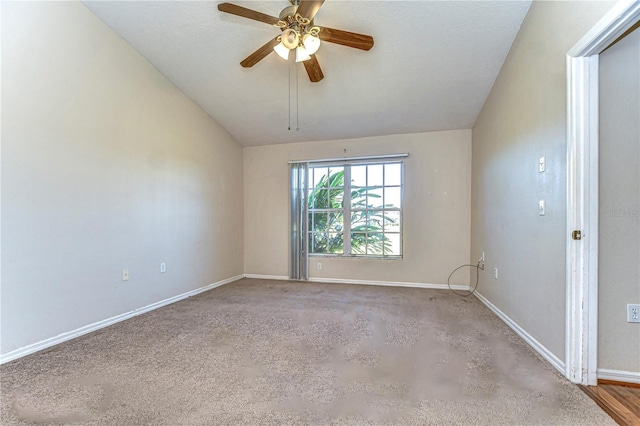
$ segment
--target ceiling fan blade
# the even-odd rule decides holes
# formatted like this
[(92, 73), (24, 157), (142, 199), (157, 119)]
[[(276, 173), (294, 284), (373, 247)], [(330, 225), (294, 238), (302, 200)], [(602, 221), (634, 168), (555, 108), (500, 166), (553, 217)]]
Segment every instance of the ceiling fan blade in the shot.
[(273, 48), (280, 42), (275, 38), (274, 38), (258, 49), (246, 58), (241, 62), (242, 67), (252, 67), (272, 52), (273, 52)]
[(275, 25), (279, 22), (279, 18), (274, 17), (263, 13), (239, 6), (229, 3), (222, 3), (218, 5), (218, 11), (229, 13), (238, 16), (262, 22), (273, 25)]
[(312, 20), (324, 2), (324, 0), (301, 0), (298, 7), (296, 13), (298, 13), (303, 17)]
[(319, 36), (321, 40), (363, 50), (369, 50), (373, 47), (374, 43), (373, 37), (367, 35), (349, 32), (347, 31), (329, 28), (325, 27), (321, 27)]
[(315, 55), (311, 55), (311, 59), (303, 62), (304, 65), (311, 82), (318, 82), (322, 80), (324, 76), (318, 61)]

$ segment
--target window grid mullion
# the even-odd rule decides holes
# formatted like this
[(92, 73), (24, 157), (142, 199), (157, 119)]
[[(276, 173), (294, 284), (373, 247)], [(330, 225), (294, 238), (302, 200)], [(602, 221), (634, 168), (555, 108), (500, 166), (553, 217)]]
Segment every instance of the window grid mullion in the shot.
[(370, 213), (369, 206), (369, 192), (370, 188), (369, 183), (369, 169), (370, 165), (365, 165), (365, 186), (366, 190), (365, 195), (365, 231), (364, 235), (365, 241), (365, 255), (369, 255), (369, 243), (368, 245), (369, 240), (368, 235), (369, 237), (369, 211)]
[(385, 165), (382, 165), (382, 204), (382, 210), (381, 208), (382, 216), (382, 253), (383, 257), (387, 255), (384, 244), (386, 236), (385, 233), (385, 216), (386, 208), (385, 210), (386, 202), (386, 181), (385, 177), (386, 169)]
[(344, 184), (343, 207), (343, 255), (351, 255), (351, 184), (351, 166), (345, 166), (344, 171)]

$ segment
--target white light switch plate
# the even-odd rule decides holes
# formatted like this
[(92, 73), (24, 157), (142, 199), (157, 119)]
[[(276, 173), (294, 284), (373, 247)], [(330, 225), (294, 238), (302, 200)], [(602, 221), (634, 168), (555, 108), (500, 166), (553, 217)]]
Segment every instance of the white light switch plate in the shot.
[(640, 304), (627, 304), (627, 322), (632, 323), (640, 323)]

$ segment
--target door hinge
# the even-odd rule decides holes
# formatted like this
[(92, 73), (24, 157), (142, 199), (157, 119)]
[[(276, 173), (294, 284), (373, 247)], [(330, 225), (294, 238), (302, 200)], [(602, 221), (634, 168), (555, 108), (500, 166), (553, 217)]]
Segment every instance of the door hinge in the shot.
[(581, 240), (582, 238), (582, 234), (580, 230), (575, 230), (572, 232), (572, 236), (573, 240)]

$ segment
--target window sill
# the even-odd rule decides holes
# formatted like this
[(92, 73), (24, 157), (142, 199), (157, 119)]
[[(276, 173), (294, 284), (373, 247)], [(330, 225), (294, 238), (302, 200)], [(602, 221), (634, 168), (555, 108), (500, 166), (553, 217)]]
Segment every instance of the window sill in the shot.
[(351, 255), (329, 254), (325, 254), (313, 253), (308, 255), (309, 258), (325, 258), (348, 259), (375, 260), (392, 260), (394, 261), (403, 260), (403, 256), (380, 256), (370, 255), (372, 256), (364, 255)]

